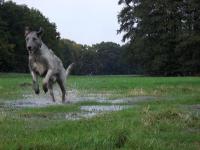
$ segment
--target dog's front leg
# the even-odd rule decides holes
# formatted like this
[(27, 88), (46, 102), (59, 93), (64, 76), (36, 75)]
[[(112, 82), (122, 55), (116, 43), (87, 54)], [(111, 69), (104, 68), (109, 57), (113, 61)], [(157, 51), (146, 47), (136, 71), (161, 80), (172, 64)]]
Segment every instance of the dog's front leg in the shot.
[(38, 79), (36, 73), (33, 71), (31, 71), (31, 73), (33, 81), (33, 88), (36, 94), (39, 94), (40, 92), (39, 88)]
[(54, 72), (50, 69), (49, 69), (43, 81), (43, 89), (45, 93), (48, 91), (48, 86), (49, 80), (53, 73)]

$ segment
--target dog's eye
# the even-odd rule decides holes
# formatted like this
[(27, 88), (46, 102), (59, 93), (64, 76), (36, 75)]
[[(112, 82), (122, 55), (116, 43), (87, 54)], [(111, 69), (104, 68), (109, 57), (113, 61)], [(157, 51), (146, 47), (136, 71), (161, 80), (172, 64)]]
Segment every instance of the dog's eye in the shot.
[(26, 41), (30, 40), (28, 39), (30, 38), (26, 38)]
[(36, 41), (38, 39), (34, 38), (33, 37), (33, 41)]

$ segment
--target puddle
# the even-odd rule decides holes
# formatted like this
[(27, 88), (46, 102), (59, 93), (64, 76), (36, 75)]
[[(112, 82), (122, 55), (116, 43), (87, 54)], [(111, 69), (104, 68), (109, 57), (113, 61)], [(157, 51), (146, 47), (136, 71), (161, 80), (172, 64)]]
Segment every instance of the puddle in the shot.
[(33, 99), (28, 99), (20, 100), (5, 102), (4, 106), (5, 105), (7, 107), (27, 107), (31, 108), (38, 107), (44, 107), (56, 105), (60, 105), (62, 104), (61, 100), (59, 103), (59, 101), (55, 102), (52, 102), (51, 99), (37, 98), (31, 98)]
[(100, 113), (92, 112), (82, 112), (76, 113), (78, 112), (72, 112), (74, 113), (69, 113), (65, 115), (65, 119), (68, 120), (76, 120), (85, 119), (89, 119), (98, 115), (100, 115)]
[[(68, 94), (66, 102), (74, 103), (87, 102), (95, 102), (105, 104), (105, 103), (114, 104), (127, 104), (131, 105), (135, 104), (139, 102), (153, 100), (157, 97), (149, 96), (139, 96), (123, 98), (115, 99), (111, 99), (113, 100), (108, 99), (106, 94), (95, 94), (89, 94), (86, 96), (79, 96), (78, 92), (77, 90), (67, 91)], [(61, 100), (61, 92), (58, 90), (54, 90), (54, 94), (55, 96), (56, 102), (52, 102), (51, 97), (50, 98), (49, 94), (41, 94), (38, 96), (34, 94), (25, 94), (23, 95), (23, 99), (12, 101), (7, 101), (3, 104), (1, 104), (1, 106), (6, 107), (44, 107), (56, 105), (63, 105), (62, 101)]]
[(196, 104), (198, 105), (193, 105), (189, 106), (193, 109), (198, 110), (200, 111), (200, 104)]
[(100, 105), (96, 105), (92, 106), (81, 106), (80, 109), (82, 112), (75, 112), (66, 114), (65, 119), (70, 120), (76, 120), (85, 119), (89, 119), (98, 115), (101, 115), (107, 112), (119, 111), (122, 110), (132, 107), (133, 106), (129, 106), (115, 105), (106, 106)]
[(194, 111), (199, 112), (200, 112), (200, 104), (195, 104), (197, 105), (190, 105), (184, 106), (187, 108)]
[(4, 104), (4, 107), (32, 107), (30, 108), (39, 107), (44, 107), (56, 105), (60, 105), (63, 104), (61, 100), (61, 92), (60, 92), (57, 90), (55, 90), (54, 93), (55, 99), (56, 97), (56, 102), (54, 102), (52, 101), (50, 96), (49, 93), (45, 94), (41, 93), (40, 95), (30, 94), (25, 94), (21, 95), (24, 97), (22, 99), (10, 101), (6, 101)]
[[(105, 94), (87, 94), (87, 96), (79, 96), (78, 91), (74, 90), (68, 92), (67, 100), (71, 103), (90, 102), (95, 102), (100, 104), (98, 105), (84, 106), (80, 106), (80, 112), (63, 113), (63, 114), (58, 117), (56, 113), (51, 116), (50, 118), (56, 119), (77, 120), (84, 119), (88, 119), (105, 113), (108, 112), (118, 111), (126, 109), (132, 107), (138, 103), (139, 102), (152, 100), (156, 99), (156, 97), (150, 96), (139, 96), (123, 98), (116, 99), (112, 99), (112, 100), (108, 99), (109, 95)], [(52, 102), (51, 98), (48, 93), (47, 95), (42, 94), (38, 96), (34, 94), (25, 94), (23, 95), (23, 99), (12, 101), (7, 101), (0, 105), (0, 108), (14, 108), (12, 109), (18, 108), (22, 108), (26, 107), (33, 108), (38, 108), (52, 106), (59, 105), (63, 105), (62, 101), (61, 100), (61, 92), (58, 91), (60, 90), (54, 90), (54, 94), (56, 99), (56, 102)], [(30, 114), (31, 119), (32, 118), (37, 118), (37, 117), (42, 119), (45, 117), (43, 116), (33, 116)], [(70, 103), (66, 103), (67, 106)]]
[(100, 105), (95, 105), (97, 106), (81, 106), (80, 109), (85, 111), (94, 112), (98, 112), (113, 111), (118, 111), (129, 108), (130, 107), (132, 106), (117, 105), (104, 106), (102, 105), (98, 106)]
[[(56, 101), (57, 102), (53, 102), (50, 97), (46, 96), (42, 97), (39, 97), (31, 95), (26, 95), (25, 94), (24, 99), (12, 101), (8, 101), (4, 103), (1, 104), (2, 107), (33, 107), (31, 108), (38, 107), (44, 107), (58, 105), (63, 105), (61, 98), (57, 98)], [(72, 103), (89, 102), (95, 102), (105, 104), (105, 103), (116, 104), (126, 104), (133, 105), (139, 102), (148, 101), (155, 99), (155, 97), (147, 96), (137, 96), (135, 97), (124, 98), (118, 99), (112, 99), (112, 100), (104, 98), (94, 97), (77, 97), (73, 99), (71, 98), (66, 101), (66, 104)]]

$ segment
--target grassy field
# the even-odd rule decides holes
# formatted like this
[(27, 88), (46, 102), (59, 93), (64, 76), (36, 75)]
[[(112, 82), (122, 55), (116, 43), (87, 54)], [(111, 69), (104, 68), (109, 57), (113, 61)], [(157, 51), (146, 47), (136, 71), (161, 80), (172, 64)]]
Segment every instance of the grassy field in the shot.
[(68, 90), (77, 90), (79, 95), (95, 95), (102, 94), (112, 101), (112, 99), (138, 96), (150, 96), (154, 97), (154, 101), (143, 101), (128, 109), (116, 112), (108, 113), (89, 119), (83, 119), (74, 121), (66, 120), (61, 114), (80, 110), (80, 106), (85, 104), (90, 105), (90, 102), (52, 106), (41, 108), (14, 108), (4, 107), (3, 102), (10, 101), (22, 98), (22, 94), (28, 94), (32, 93), (31, 80), (30, 75), (22, 74), (0, 74), (0, 149), (61, 149), (72, 150), (81, 149), (85, 150), (106, 149), (154, 150), (200, 150), (200, 77), (144, 77), (122, 76), (71, 76), (67, 82)]

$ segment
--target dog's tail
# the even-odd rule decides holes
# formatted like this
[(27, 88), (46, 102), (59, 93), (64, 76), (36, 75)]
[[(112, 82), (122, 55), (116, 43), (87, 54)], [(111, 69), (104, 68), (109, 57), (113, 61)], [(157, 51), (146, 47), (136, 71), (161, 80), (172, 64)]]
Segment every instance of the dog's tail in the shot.
[(66, 79), (68, 77), (71, 71), (75, 64), (76, 63), (71, 63), (66, 70)]

